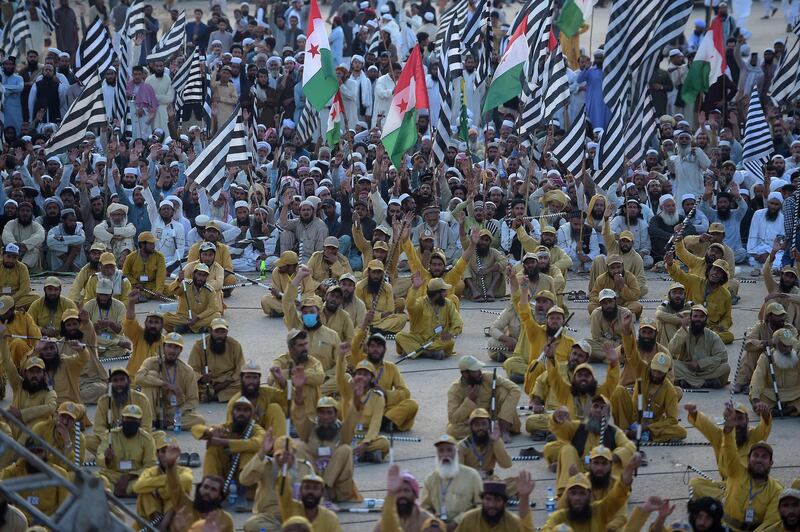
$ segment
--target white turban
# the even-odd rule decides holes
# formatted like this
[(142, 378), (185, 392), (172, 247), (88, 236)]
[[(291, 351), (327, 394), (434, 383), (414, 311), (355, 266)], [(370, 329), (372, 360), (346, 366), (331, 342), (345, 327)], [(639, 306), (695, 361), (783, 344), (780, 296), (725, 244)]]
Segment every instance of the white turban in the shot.
[(665, 194), (659, 197), (659, 207), (663, 206), (665, 202), (670, 200), (674, 202), (674, 198), (673, 195), (669, 194)]
[(779, 202), (779, 203), (783, 204), (784, 200), (783, 196), (781, 193), (777, 192), (771, 192), (768, 196), (768, 201), (772, 201), (774, 200)]

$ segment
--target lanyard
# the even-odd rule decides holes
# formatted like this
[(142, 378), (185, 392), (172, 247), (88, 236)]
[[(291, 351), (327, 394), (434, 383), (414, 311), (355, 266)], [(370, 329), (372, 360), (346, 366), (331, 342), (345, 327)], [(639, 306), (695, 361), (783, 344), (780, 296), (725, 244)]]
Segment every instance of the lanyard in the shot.
[(478, 450), (474, 440), (470, 437), (470, 448), (472, 452), (479, 464), (479, 468), (481, 471), (484, 467), (485, 458)]
[(447, 480), (447, 484), (445, 487), (444, 482), (440, 487), (440, 502), (442, 507), (446, 507), (446, 504), (445, 500), (447, 495), (447, 493), (453, 480), (453, 478)]
[(753, 490), (753, 482), (751, 477), (749, 483), (748, 492), (749, 490), (748, 499), (748, 506), (752, 506), (752, 502), (755, 498), (766, 490), (768, 484), (767, 483), (759, 490), (754, 493)]
[(172, 377), (170, 377), (170, 372), (169, 367), (165, 365), (164, 371), (165, 371), (166, 380), (171, 384), (175, 384), (177, 376), (177, 364), (175, 368), (174, 368)]
[(383, 373), (384, 369), (385, 366), (382, 365), (379, 370), (374, 382), (377, 386)]
[(651, 406), (653, 401), (655, 397), (659, 392), (662, 386), (663, 386), (663, 381), (656, 389), (652, 394), (648, 393), (648, 395), (647, 410), (652, 412)]

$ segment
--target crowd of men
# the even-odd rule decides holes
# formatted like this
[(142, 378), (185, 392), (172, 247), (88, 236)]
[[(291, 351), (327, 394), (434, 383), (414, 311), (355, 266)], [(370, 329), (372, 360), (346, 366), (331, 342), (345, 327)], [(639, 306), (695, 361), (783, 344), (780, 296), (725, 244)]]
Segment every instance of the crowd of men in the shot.
[[(164, 530), (234, 530), (233, 513), (245, 514), (244, 531), (339, 531), (338, 507), (365, 504), (355, 473), (360, 464), (393, 462), (395, 441), (438, 404), (422, 405), (403, 377), (401, 360), (453, 358), (461, 375), (446, 391), (447, 424), (432, 444), (436, 465), (423, 479), (390, 465), (377, 531), (533, 531), (533, 467), (504, 478), (512, 437), (540, 442), (520, 454), (556, 474), (544, 530), (800, 531), (800, 479), (785, 485), (772, 474), (773, 448), (768, 442), (774, 418), (800, 417), (800, 292), (799, 277), (800, 122), (770, 103), (769, 82), (787, 52), (783, 42), (749, 58), (748, 31), (738, 30), (725, 2), (710, 2), (727, 31), (731, 86), (710, 89), (699, 114), (678, 96), (707, 23), (698, 19), (693, 33), (671, 44), (650, 81), (658, 128), (641, 163), (630, 163), (607, 191), (595, 185), (589, 170), (610, 113), (602, 99), (602, 47), (587, 55), (556, 30), (568, 59), (571, 99), (560, 119), (521, 139), (517, 98), (483, 115), (484, 85), (476, 85), (478, 49), (463, 56), (465, 138), (449, 142), (443, 163), (436, 165), (431, 134), (440, 104), (436, 81), (442, 51), (432, 44), (444, 10), (427, 0), (398, 7), (393, 1), (335, 1), (324, 10), (348, 128), (338, 146), (325, 145), (324, 127), (304, 132), (302, 74), (309, 4), (300, 0), (227, 6), (224, 0), (187, 14), (187, 56), (148, 62), (147, 55), (180, 14), (175, 8), (161, 21), (145, 6), (146, 29), (134, 42), (135, 65), (127, 87), (133, 134), (125, 137), (113, 123), (63, 153), (45, 156), (45, 145), (81, 90), (76, 74), (79, 17), (84, 28), (99, 16), (117, 43), (130, 3), (94, 1), (88, 10), (60, 0), (52, 36), (34, 2), (26, 4), (32, 37), (23, 57), (5, 57), (0, 75), (4, 93), (0, 290), (0, 394), (10, 418), (0, 429), (66, 479), (91, 462), (107, 491), (134, 503), (138, 516)], [(688, 437), (681, 416), (712, 446), (720, 478), (692, 478), (686, 523), (670, 523), (675, 506), (665, 497), (642, 493), (642, 503), (628, 509), (636, 472), (648, 462), (641, 444), (679, 445)], [(240, 102), (254, 109), (257, 139), (253, 166), (229, 168), (221, 193), (211, 195), (185, 172)], [(396, 167), (380, 140), (402, 64), (419, 44), (431, 108), (417, 117), (418, 142)], [(261, 320), (283, 320), (285, 351), (273, 360), (236, 340), (230, 302), (242, 290), (261, 290)], [(758, 176), (742, 164), (743, 122), (753, 85), (767, 109), (774, 154)], [(211, 120), (204, 120), (202, 103), (177, 108), (170, 77), (197, 46), (210, 79)], [(592, 127), (585, 146), (585, 170), (573, 176), (549, 151), (584, 104)], [(466, 302), (499, 302), (504, 310), (486, 328), (488, 358), (459, 348)], [(0, 491), (0, 531), (28, 530), (38, 519)], [(743, 280), (758, 283), (756, 309), (743, 339), (732, 330)], [(23, 492), (23, 499), (50, 517), (70, 495), (63, 487), (50, 485)], [(493, 0), (491, 18), (495, 65), (508, 45), (509, 9)], [(0, 481), (40, 472), (41, 464), (6, 452), (0, 459)], [(732, 395), (716, 412), (702, 413), (686, 394), (727, 387)], [(113, 117), (118, 72), (114, 66), (103, 73), (104, 105)], [(170, 431), (186, 430), (205, 447), (204, 453), (182, 452)], [(206, 419), (201, 404), (226, 404), (223, 422)], [(585, 313), (589, 328), (569, 327), (572, 315)], [(660, 274), (669, 283), (665, 294), (648, 288)], [(732, 364), (726, 345), (742, 346)], [(43, 277), (42, 291), (32, 289), (31, 276)], [(469, 0), (467, 18), (481, 15)], [(194, 486), (192, 468), (203, 475)]]

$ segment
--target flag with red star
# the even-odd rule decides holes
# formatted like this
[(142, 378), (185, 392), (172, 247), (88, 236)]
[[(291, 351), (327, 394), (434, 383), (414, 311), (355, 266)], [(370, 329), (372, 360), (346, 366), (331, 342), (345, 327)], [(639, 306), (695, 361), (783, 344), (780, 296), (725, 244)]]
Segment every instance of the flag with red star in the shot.
[(400, 168), (405, 152), (414, 146), (418, 140), (418, 134), (416, 124), (418, 112), (423, 109), (429, 110), (429, 105), (421, 54), (418, 45), (412, 51), (410, 56), (398, 78), (393, 93), (393, 99), (382, 129), (382, 142), (392, 162), (396, 167)]
[(305, 47), (304, 64), (302, 87), (304, 95), (318, 112), (328, 105), (338, 88), (338, 83), (335, 73), (327, 32), (316, 0), (311, 0), (308, 24), (307, 28), (308, 34)]
[(332, 148), (337, 145), (341, 136), (342, 126), (344, 122), (344, 109), (342, 97), (340, 91), (337, 90), (331, 103), (331, 106), (328, 118), (328, 124), (326, 134), (326, 140), (327, 146)]

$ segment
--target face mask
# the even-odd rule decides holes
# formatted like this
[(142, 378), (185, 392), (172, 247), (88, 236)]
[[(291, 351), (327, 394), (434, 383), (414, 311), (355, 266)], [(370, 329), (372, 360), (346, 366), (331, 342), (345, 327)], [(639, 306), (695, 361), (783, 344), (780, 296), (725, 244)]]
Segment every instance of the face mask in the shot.
[(136, 435), (141, 424), (137, 421), (122, 421), (121, 426), (122, 431), (124, 435), (129, 438)]
[(303, 323), (305, 327), (313, 327), (317, 324), (318, 318), (316, 314), (303, 314), (302, 319), (303, 317)]

